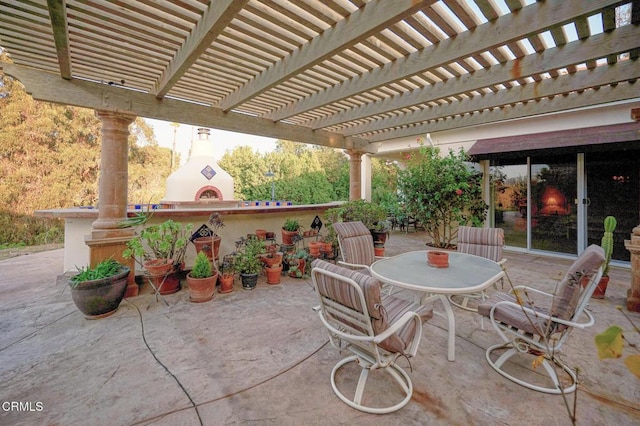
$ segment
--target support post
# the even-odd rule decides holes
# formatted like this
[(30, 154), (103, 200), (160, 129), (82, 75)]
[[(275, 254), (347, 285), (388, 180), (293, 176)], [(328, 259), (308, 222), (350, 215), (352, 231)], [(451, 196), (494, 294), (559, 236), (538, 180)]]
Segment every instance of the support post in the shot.
[(352, 149), (347, 149), (346, 152), (350, 158), (349, 168), (350, 172), (350, 185), (349, 200), (358, 200), (362, 198), (361, 187), (361, 180), (362, 156), (365, 152)]
[(625, 248), (630, 251), (631, 255), (630, 257), (631, 269), (631, 287), (627, 293), (627, 308), (629, 311), (640, 312), (640, 225), (639, 225), (632, 229), (631, 240), (625, 240)]
[(125, 297), (138, 296), (138, 287), (135, 281), (135, 268), (134, 259), (123, 259), (122, 255), (127, 243), (134, 234), (134, 230), (130, 228), (121, 228), (119, 223), (127, 217), (128, 163), (128, 141), (129, 131), (128, 127), (135, 119), (134, 115), (104, 111), (95, 111), (102, 124), (101, 134), (102, 138), (98, 201), (98, 219), (92, 223), (92, 230), (91, 235), (85, 237), (85, 243), (89, 246), (91, 267), (110, 257), (130, 267), (132, 271), (129, 276), (127, 290)]

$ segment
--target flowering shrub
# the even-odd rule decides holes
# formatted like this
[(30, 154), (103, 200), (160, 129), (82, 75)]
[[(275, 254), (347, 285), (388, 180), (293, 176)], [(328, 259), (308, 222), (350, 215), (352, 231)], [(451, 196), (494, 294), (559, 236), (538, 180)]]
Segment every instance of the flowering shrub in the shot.
[(487, 207), (482, 199), (481, 174), (469, 167), (467, 154), (462, 150), (457, 154), (451, 151), (447, 156), (441, 157), (438, 148), (422, 146), (418, 153), (406, 159), (406, 168), (400, 171), (398, 185), (408, 212), (423, 224), (435, 247), (448, 248), (456, 236), (458, 226), (472, 224), (478, 227), (483, 223)]

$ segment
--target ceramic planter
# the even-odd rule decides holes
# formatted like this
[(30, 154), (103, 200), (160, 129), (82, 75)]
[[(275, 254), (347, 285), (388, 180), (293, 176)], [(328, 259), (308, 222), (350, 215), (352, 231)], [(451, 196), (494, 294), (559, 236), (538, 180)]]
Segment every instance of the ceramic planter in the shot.
[(250, 290), (254, 289), (256, 287), (258, 278), (258, 274), (247, 274), (241, 273), (241, 278), (243, 289)]
[(118, 309), (119, 305), (124, 297), (127, 287), (127, 278), (130, 272), (130, 268), (122, 266), (120, 273), (111, 277), (95, 280), (85, 281), (78, 283), (75, 287), (71, 287), (71, 293), (74, 303), (87, 319), (96, 319), (105, 317), (111, 315)]
[(204, 278), (193, 278), (190, 272), (187, 276), (187, 283), (190, 295), (189, 301), (197, 303), (204, 302), (211, 300), (214, 296), (216, 283), (219, 275), (215, 272), (213, 276)]
[(262, 240), (266, 240), (267, 231), (263, 229), (257, 229), (256, 231), (256, 235), (258, 239)]

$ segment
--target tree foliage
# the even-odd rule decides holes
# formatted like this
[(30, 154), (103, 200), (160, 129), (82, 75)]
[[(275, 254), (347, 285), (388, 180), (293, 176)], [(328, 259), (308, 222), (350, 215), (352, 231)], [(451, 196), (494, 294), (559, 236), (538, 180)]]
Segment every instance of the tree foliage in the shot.
[[(13, 226), (2, 226), (0, 230), (0, 244), (30, 244), (59, 241), (63, 233), (61, 221), (49, 221), (32, 217), (34, 210), (62, 208), (97, 204), (101, 149), (101, 124), (92, 110), (36, 101), (27, 94), (20, 83), (0, 73), (0, 206), (4, 206), (0, 214), (0, 224), (12, 222)], [(158, 202), (164, 194), (164, 183), (169, 173), (170, 161), (170, 150), (158, 147), (152, 129), (139, 117), (131, 127), (129, 143), (129, 199), (138, 202)], [(47, 223), (55, 229), (47, 232)]]
[(457, 234), (457, 226), (472, 224), (479, 226), (483, 221), (487, 206), (482, 199), (481, 174), (468, 166), (466, 154), (462, 150), (456, 154), (452, 150), (445, 156), (440, 156), (439, 148), (423, 147), (418, 152), (408, 158), (406, 168), (399, 173), (399, 186), (408, 212), (423, 224), (435, 247), (448, 247)]

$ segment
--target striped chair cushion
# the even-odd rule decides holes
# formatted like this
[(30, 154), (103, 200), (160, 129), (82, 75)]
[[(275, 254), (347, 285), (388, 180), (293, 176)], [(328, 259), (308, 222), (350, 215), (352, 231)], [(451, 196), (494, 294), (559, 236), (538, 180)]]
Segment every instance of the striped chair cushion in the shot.
[[(526, 315), (520, 306), (503, 305), (496, 308), (494, 315), (494, 319), (500, 322), (511, 325), (528, 333), (543, 336), (549, 335), (554, 330), (546, 329), (547, 325), (545, 320), (533, 314)], [(510, 294), (502, 292), (496, 292), (482, 302), (478, 306), (478, 313), (489, 318), (492, 307), (499, 302), (506, 301), (518, 304), (516, 297)], [(536, 307), (535, 310), (548, 315), (548, 310)], [(522, 300), (526, 303), (525, 295)], [(532, 308), (532, 306), (526, 306)]]
[(556, 288), (553, 303), (551, 309), (552, 316), (567, 320), (573, 316), (580, 297), (582, 276), (586, 276), (588, 280), (596, 273), (605, 260), (604, 250), (599, 246), (594, 244), (586, 249), (576, 260), (571, 266), (561, 281)]
[[(605, 260), (602, 248), (596, 245), (591, 245), (573, 263), (564, 277), (558, 284), (550, 308), (537, 304), (529, 307), (541, 313), (565, 320), (572, 320), (579, 302), (582, 288), (577, 272), (590, 277), (594, 275)], [(566, 329), (567, 325), (559, 325), (548, 328), (546, 321), (531, 314), (527, 317), (520, 306), (498, 306), (494, 312), (494, 318), (498, 321), (514, 326), (529, 333), (546, 336), (553, 332), (560, 332)], [(495, 293), (478, 305), (478, 313), (488, 317), (492, 308), (497, 302), (504, 301), (517, 302), (514, 296), (504, 293)], [(572, 275), (579, 279), (572, 279)], [(529, 301), (525, 299), (525, 303)]]
[(340, 222), (333, 224), (334, 229), (340, 238), (341, 243), (342, 257), (345, 262), (354, 264), (367, 265), (371, 265), (375, 260), (375, 255), (373, 242), (373, 238), (370, 232), (363, 223), (359, 222)]
[[(372, 321), (373, 330), (376, 335), (381, 333), (408, 311), (414, 311), (424, 320), (431, 318), (433, 314), (431, 309), (393, 296), (388, 296), (381, 301), (380, 283), (374, 278), (356, 271), (317, 259), (312, 262), (312, 268), (319, 268), (339, 274), (355, 281), (363, 291), (367, 311)], [(323, 275), (317, 275), (317, 289), (320, 294), (359, 312), (364, 312), (359, 300), (357, 293), (352, 287), (336, 279)], [(379, 344), (387, 351), (403, 353), (415, 335), (415, 322), (408, 322), (404, 327)]]
[(464, 253), (471, 254), (487, 258), (496, 262), (503, 260), (504, 232), (502, 228), (482, 228), (462, 226), (458, 228), (457, 241), (457, 251)]

